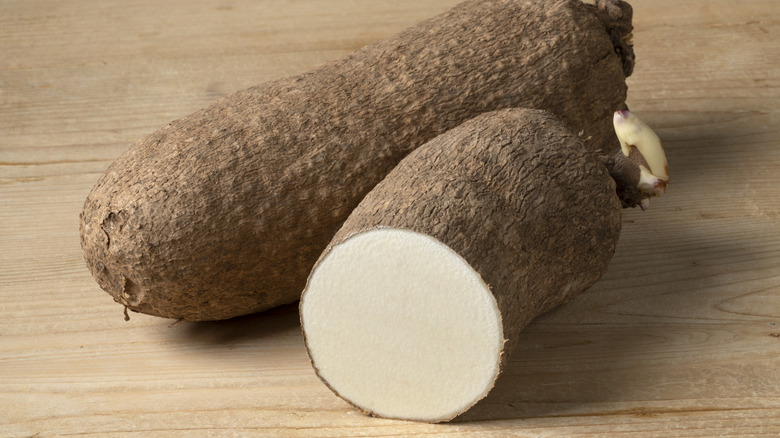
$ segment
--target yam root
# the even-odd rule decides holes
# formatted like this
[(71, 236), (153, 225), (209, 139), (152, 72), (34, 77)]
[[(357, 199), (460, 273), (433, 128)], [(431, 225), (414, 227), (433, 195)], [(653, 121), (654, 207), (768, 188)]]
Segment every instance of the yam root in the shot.
[(414, 151), (368, 194), (347, 219), (313, 269), (300, 302), (300, 312), (307, 350), (318, 375), (334, 392), (366, 413), (383, 417), (433, 422), (449, 420), (468, 409), (490, 391), (521, 331), (535, 317), (563, 303), (591, 286), (605, 271), (615, 249), (621, 225), (621, 208), (614, 182), (599, 158), (550, 113), (533, 110), (510, 109), (482, 115), (436, 138)]
[(481, 113), (509, 107), (538, 108), (553, 113), (592, 150), (606, 151), (619, 146), (609, 118), (614, 110), (624, 108), (626, 93), (625, 79), (634, 66), (630, 43), (631, 7), (618, 0), (589, 5), (576, 0), (548, 1), (470, 0), (441, 15), (306, 74), (260, 85), (235, 93), (136, 142), (107, 169), (88, 196), (80, 220), (81, 241), (87, 265), (100, 286), (118, 302), (132, 311), (185, 320), (218, 320), (255, 312), (298, 300), (310, 270), (325, 247), (355, 206), (399, 161), (423, 143)]

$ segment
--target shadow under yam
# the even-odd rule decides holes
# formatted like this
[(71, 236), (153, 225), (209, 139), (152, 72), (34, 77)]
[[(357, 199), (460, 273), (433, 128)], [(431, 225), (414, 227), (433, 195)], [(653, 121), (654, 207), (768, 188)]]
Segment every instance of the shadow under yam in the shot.
[(184, 321), (175, 323), (172, 327), (182, 342), (215, 345), (229, 345), (245, 341), (259, 340), (276, 336), (285, 333), (300, 334), (300, 327), (297, 301), (296, 303), (280, 306), (264, 312), (219, 321), (189, 322)]

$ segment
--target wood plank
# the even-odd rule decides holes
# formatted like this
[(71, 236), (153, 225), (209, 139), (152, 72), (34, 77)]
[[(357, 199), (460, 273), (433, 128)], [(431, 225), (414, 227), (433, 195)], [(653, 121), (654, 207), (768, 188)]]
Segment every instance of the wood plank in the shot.
[(776, 182), (780, 163), (780, 14), (775, 1), (634, 0), (638, 64), (630, 85), (629, 106), (659, 131), (670, 159), (670, 191), (647, 211), (625, 211), (622, 238), (608, 273), (591, 291), (535, 321), (527, 330), (505, 373), (487, 398), (452, 424), (430, 425), (364, 417), (334, 395), (315, 377), (304, 351), (294, 304), (262, 314), (213, 323), (185, 323), (135, 314), (125, 323), (121, 308), (94, 283), (85, 267), (79, 249), (78, 217), (84, 198), (102, 170), (137, 137), (237, 89), (271, 79), (305, 71), (452, 6), (457, 0), (370, 2), (351, 0), (293, 0), (285, 1), (211, 0), (199, 2), (9, 0), (0, 3), (0, 244), (0, 436), (355, 436), (613, 436), (618, 437), (779, 436), (780, 424), (780, 204)]

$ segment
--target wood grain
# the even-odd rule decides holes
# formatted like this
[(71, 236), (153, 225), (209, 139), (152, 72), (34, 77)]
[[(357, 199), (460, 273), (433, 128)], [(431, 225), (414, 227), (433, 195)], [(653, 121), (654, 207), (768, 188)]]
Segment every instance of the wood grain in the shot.
[(229, 92), (266, 80), (304, 71), (453, 6), (457, 0), (374, 2), (335, 0), (156, 2), (9, 0), (0, 5), (0, 436), (333, 436), (555, 437), (560, 436), (779, 436), (780, 428), (780, 200), (776, 182), (780, 165), (780, 12), (774, 0), (734, 2), (722, 0), (634, 0), (637, 64), (629, 89), (629, 107), (656, 128), (666, 147), (672, 176), (669, 192), (646, 212), (626, 211), (620, 246), (607, 274), (591, 291), (529, 325), (505, 375), (490, 396), (452, 424), (430, 425), (375, 419), (353, 411), (315, 378), (303, 348), (295, 305), (266, 313), (217, 323), (183, 323), (135, 314), (123, 322), (122, 309), (92, 281), (80, 254), (78, 228), (80, 207), (100, 172), (134, 139)]

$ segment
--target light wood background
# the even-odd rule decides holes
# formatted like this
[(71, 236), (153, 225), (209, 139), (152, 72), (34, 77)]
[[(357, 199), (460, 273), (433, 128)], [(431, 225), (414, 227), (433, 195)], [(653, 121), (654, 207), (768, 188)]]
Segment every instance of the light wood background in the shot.
[(131, 141), (232, 91), (278, 77), (302, 72), (451, 7), (459, 0), (398, 0), (391, 2), (346, 0), (171, 0), (163, 2), (147, 0), (0, 0), (0, 437), (99, 436), (491, 436), (498, 437), (619, 436), (632, 437), (780, 436), (780, 75), (780, 4), (775, 0), (634, 0), (637, 67), (630, 81), (630, 107), (656, 129), (664, 141), (670, 162), (671, 182), (668, 193), (646, 212), (626, 211), (621, 244), (606, 276), (590, 292), (532, 323), (506, 371), (489, 397), (454, 423), (433, 425), (369, 418), (353, 410), (316, 379), (305, 355), (295, 305), (222, 323), (183, 323), (135, 314), (125, 323), (121, 308), (91, 280), (79, 248), (78, 215), (86, 195), (102, 171)]

